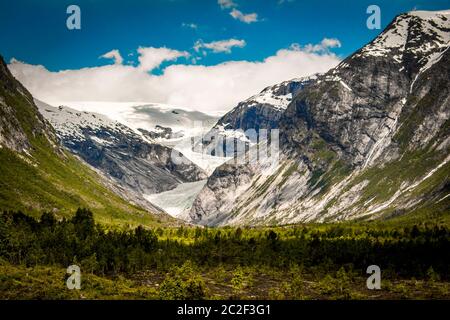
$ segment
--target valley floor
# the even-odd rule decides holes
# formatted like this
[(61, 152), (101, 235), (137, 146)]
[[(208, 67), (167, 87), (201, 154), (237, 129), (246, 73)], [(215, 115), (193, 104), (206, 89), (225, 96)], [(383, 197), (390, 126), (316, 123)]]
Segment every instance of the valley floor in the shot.
[[(201, 276), (205, 284), (205, 299), (267, 299), (271, 300), (286, 299), (299, 300), (324, 299), (450, 299), (450, 282), (433, 279), (420, 280), (414, 279), (384, 279), (380, 290), (367, 290), (366, 285), (366, 278), (360, 275), (339, 276), (304, 274), (298, 275), (292, 271), (284, 272), (272, 269), (256, 270), (249, 268), (242, 269), (243, 276), (241, 281), (239, 270), (227, 270), (223, 268), (217, 268), (201, 272)], [(120, 275), (113, 277), (98, 276), (91, 274), (83, 274), (81, 282), (81, 290), (68, 290), (65, 283), (66, 270), (60, 267), (38, 266), (30, 268), (23, 266), (15, 266), (3, 262), (0, 266), (0, 299), (156, 299), (167, 298), (161, 288), (167, 274), (151, 270), (143, 271), (128, 276)]]
[[(437, 221), (424, 223), (401, 220), (395, 221), (284, 226), (280, 227), (237, 228), (233, 227), (213, 228), (187, 226), (175, 227), (108, 229), (94, 221), (94, 214), (86, 209), (78, 209), (73, 218), (58, 220), (52, 213), (44, 213), (39, 220), (19, 212), (0, 212), (0, 299), (162, 299), (166, 300), (229, 299), (450, 299), (449, 263), (450, 230), (440, 217)], [(69, 289), (66, 284), (70, 276), (65, 269), (73, 264), (81, 269), (81, 290)], [(381, 290), (367, 289), (367, 267), (379, 265)]]

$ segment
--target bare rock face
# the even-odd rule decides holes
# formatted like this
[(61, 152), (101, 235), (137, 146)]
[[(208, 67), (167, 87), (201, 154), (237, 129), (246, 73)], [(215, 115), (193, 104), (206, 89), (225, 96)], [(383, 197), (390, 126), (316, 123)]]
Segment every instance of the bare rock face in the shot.
[(172, 129), (172, 128), (156, 125), (155, 130), (151, 131), (140, 128), (137, 130), (142, 133), (144, 137), (150, 139), (150, 140), (157, 139), (168, 139), (179, 138), (183, 137), (183, 133), (174, 133)]
[(281, 118), (287, 107), (297, 93), (318, 77), (314, 74), (313, 76), (289, 80), (266, 88), (259, 93), (241, 102), (234, 108), (217, 121), (213, 127), (203, 138), (202, 145), (196, 148), (202, 147), (205, 152), (216, 155), (216, 151), (222, 149), (222, 156), (232, 156), (236, 152), (235, 148), (227, 148), (226, 144), (234, 141), (249, 146), (257, 143), (259, 134), (261, 129), (267, 130), (270, 136), (270, 129), (277, 129)]
[(392, 130), (398, 119), (408, 98), (418, 87), (414, 85), (418, 77), (436, 62), (448, 45), (450, 38), (450, 23), (446, 18), (449, 14), (412, 14), (399, 15), (379, 37), (318, 79), (314, 85), (301, 92), (287, 111), (280, 125), (284, 130), (284, 140), (288, 147), (301, 140), (308, 128), (314, 127), (316, 133), (332, 145), (333, 149), (344, 156), (355, 165), (360, 165), (366, 160), (374, 145)]
[(316, 76), (302, 78), (289, 80), (266, 88), (256, 95), (251, 97), (244, 101), (239, 103), (235, 108), (226, 114), (219, 120), (214, 128), (222, 127), (226, 130), (235, 130), (240, 129), (244, 131), (248, 129), (268, 129), (277, 128), (281, 116), (297, 92), (309, 84)]
[[(196, 222), (211, 225), (236, 224), (278, 224), (308, 221), (334, 221), (346, 219), (371, 219), (407, 213), (419, 207), (441, 212), (449, 209), (448, 187), (450, 131), (448, 127), (450, 112), (449, 92), (450, 67), (450, 11), (432, 12), (417, 11), (398, 16), (376, 39), (359, 50), (326, 73), (318, 76), (296, 92), (286, 109), (270, 127), (280, 129), (281, 159), (277, 168), (267, 176), (264, 163), (251, 163), (244, 168), (230, 162), (217, 169), (195, 201), (191, 211), (191, 219)], [(239, 118), (233, 124), (245, 122)], [(217, 199), (214, 206), (207, 203)]]

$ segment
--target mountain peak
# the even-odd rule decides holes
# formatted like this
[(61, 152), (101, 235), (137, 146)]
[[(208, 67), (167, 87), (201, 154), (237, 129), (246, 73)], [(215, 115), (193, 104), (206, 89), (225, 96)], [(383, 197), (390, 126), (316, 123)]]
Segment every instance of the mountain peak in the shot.
[(314, 75), (298, 78), (293, 79), (276, 84), (265, 88), (259, 93), (249, 98), (240, 104), (242, 106), (249, 107), (259, 105), (266, 105), (274, 109), (282, 110), (286, 109), (295, 94), (296, 91), (306, 85), (313, 80), (317, 79), (317, 74)]
[(398, 15), (385, 29), (382, 33), (352, 56), (350, 59), (385, 59), (387, 63), (399, 64), (399, 71), (408, 74), (410, 79), (414, 79), (421, 71), (429, 67), (429, 63), (435, 60), (450, 44), (450, 10), (444, 11), (413, 11)]
[(441, 20), (442, 18), (443, 17), (447, 19), (450, 17), (450, 10), (432, 11), (419, 10), (415, 10), (404, 14), (406, 15), (415, 16), (425, 20)]
[(393, 59), (400, 64), (403, 60), (403, 56), (407, 53), (414, 54), (418, 59), (441, 50), (449, 45), (450, 37), (450, 11), (414, 11), (397, 16), (387, 27), (382, 33), (369, 44), (362, 48), (360, 56), (366, 57), (370, 56), (383, 57), (392, 55)]

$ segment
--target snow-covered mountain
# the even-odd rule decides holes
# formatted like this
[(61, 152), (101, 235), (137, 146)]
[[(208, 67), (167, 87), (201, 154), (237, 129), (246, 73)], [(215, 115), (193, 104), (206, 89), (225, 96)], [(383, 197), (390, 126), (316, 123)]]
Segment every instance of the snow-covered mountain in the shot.
[(202, 136), (204, 136), (218, 120), (220, 116), (207, 114), (197, 111), (163, 104), (143, 102), (113, 102), (59, 101), (51, 103), (54, 105), (63, 105), (79, 111), (85, 111), (90, 113), (101, 114), (112, 120), (133, 130), (140, 135), (155, 142), (169, 147), (174, 148), (182, 153), (190, 160), (205, 170), (210, 173), (219, 165), (223, 163), (228, 158), (214, 157), (193, 150), (192, 141), (200, 141)]
[(367, 57), (371, 56), (376, 57), (391, 57), (396, 63), (401, 64), (406, 61), (415, 62), (408, 65), (410, 73), (415, 73), (425, 65), (444, 49), (448, 47), (448, 43), (450, 39), (448, 18), (450, 10), (437, 12), (425, 11), (414, 11), (407, 14), (400, 15), (387, 27), (385, 31), (372, 42), (361, 49), (359, 53), (355, 54), (355, 58), (362, 56)]
[(180, 154), (183, 163), (178, 163), (172, 159), (172, 149), (146, 137), (138, 130), (132, 129), (121, 123), (101, 114), (77, 110), (63, 106), (54, 107), (36, 100), (36, 105), (47, 120), (52, 124), (64, 146), (79, 157), (111, 179), (122, 188), (139, 204), (147, 206), (144, 195), (159, 193), (176, 188), (179, 184), (193, 182), (205, 179), (206, 175), (204, 171), (186, 158)]
[(269, 171), (267, 162), (236, 164), (230, 161), (217, 168), (195, 200), (189, 216), (193, 222), (209, 225), (242, 224), (279, 224), (309, 221), (333, 221), (349, 219), (372, 219), (404, 214), (417, 214), (429, 212), (436, 216), (449, 210), (450, 140), (449, 126), (450, 110), (450, 49), (450, 11), (428, 12), (417, 11), (400, 15), (375, 39), (326, 73), (318, 76), (294, 92), (292, 100), (273, 124), (264, 117), (254, 116), (251, 121), (246, 121), (246, 114), (233, 110), (238, 115), (229, 120), (219, 121), (222, 125), (230, 122), (234, 126), (247, 123), (255, 128), (268, 125), (280, 129), (280, 160), (275, 170)]
[(206, 114), (198, 111), (158, 103), (138, 102), (108, 102), (96, 101), (92, 102), (86, 101), (59, 101), (50, 103), (57, 106), (63, 105), (79, 111), (83, 111), (105, 115), (110, 119), (115, 121), (135, 130), (141, 129), (152, 132), (158, 132), (162, 128), (170, 128), (173, 134), (180, 136), (193, 136), (199, 132), (202, 126), (204, 131), (208, 129), (218, 120), (218, 116)]

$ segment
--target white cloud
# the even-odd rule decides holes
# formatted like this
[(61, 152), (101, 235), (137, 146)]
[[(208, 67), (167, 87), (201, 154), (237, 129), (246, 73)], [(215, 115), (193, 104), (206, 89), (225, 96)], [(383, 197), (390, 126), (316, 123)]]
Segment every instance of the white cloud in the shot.
[(245, 23), (249, 24), (258, 21), (258, 17), (257, 13), (255, 13), (245, 14), (240, 11), (236, 9), (233, 9), (230, 13), (230, 14), (233, 18)]
[(309, 52), (318, 52), (316, 53), (324, 52), (328, 52), (330, 48), (337, 48), (341, 47), (341, 44), (339, 40), (334, 38), (325, 38), (318, 44), (309, 44), (305, 46), (305, 50)]
[(321, 42), (322, 45), (327, 48), (332, 48), (341, 47), (341, 44), (339, 40), (334, 38), (324, 38)]
[(185, 51), (180, 51), (171, 49), (164, 47), (160, 48), (148, 47), (139, 47), (137, 51), (138, 51), (139, 55), (139, 67), (144, 70), (150, 71), (160, 66), (161, 63), (165, 61), (174, 61), (181, 57), (185, 57), (185, 58), (189, 57), (189, 53)]
[(119, 65), (123, 63), (123, 59), (121, 55), (120, 54), (119, 50), (115, 49), (106, 53), (101, 56), (100, 57), (100, 58), (113, 59), (115, 64), (119, 64)]
[(258, 21), (258, 14), (256, 13), (252, 13), (246, 14), (236, 8), (238, 7), (238, 4), (232, 0), (218, 0), (218, 4), (219, 4), (222, 10), (227, 9), (232, 9), (229, 13), (233, 18), (242, 22), (249, 24)]
[(182, 27), (194, 29), (197, 29), (198, 27), (198, 25), (194, 23), (182, 23)]
[(245, 40), (229, 39), (225, 40), (221, 40), (208, 43), (204, 43), (201, 39), (197, 41), (194, 46), (194, 50), (198, 52), (202, 49), (207, 49), (211, 50), (215, 53), (225, 52), (226, 53), (231, 53), (231, 49), (234, 47), (243, 48), (246, 44)]
[(237, 7), (237, 4), (232, 0), (218, 0), (218, 3), (222, 9), (227, 9), (235, 7)]
[(15, 77), (24, 84), (36, 98), (51, 103), (66, 101), (112, 101), (116, 102), (133, 101), (143, 101), (170, 104), (206, 112), (226, 111), (232, 108), (239, 102), (260, 91), (267, 86), (293, 78), (309, 75), (318, 72), (324, 72), (338, 64), (339, 58), (331, 52), (320, 53), (308, 51), (305, 47), (293, 46), (286, 49), (282, 49), (261, 61), (229, 61), (216, 65), (209, 66), (201, 65), (174, 64), (164, 68), (161, 74), (156, 75), (147, 72), (164, 61), (177, 59), (187, 53), (166, 48), (139, 48), (139, 60), (141, 64), (137, 66), (123, 65), (118, 64), (74, 70), (64, 70), (57, 72), (52, 72), (40, 65), (32, 65), (14, 60), (8, 65)]

